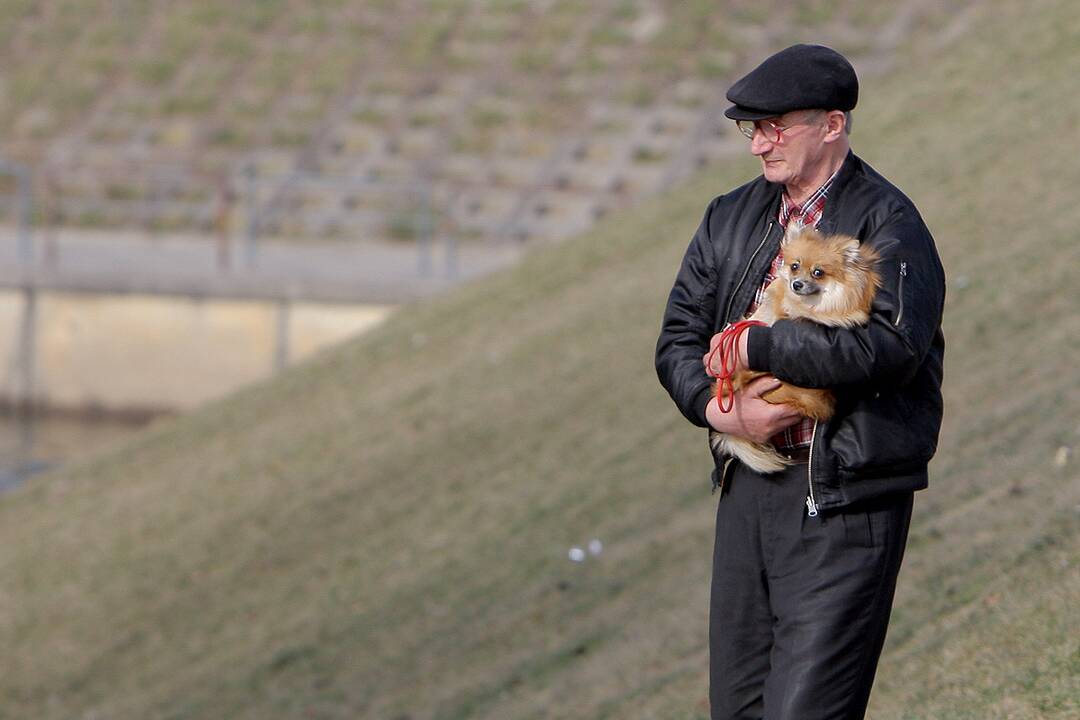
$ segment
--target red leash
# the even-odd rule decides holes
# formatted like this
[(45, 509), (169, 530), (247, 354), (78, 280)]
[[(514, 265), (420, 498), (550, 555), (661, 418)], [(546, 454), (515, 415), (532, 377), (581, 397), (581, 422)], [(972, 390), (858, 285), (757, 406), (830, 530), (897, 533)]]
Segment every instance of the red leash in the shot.
[[(755, 320), (741, 320), (727, 326), (722, 332), (718, 343), (709, 354), (706, 363), (706, 373), (710, 376), (718, 379), (717, 395), (719, 409), (724, 413), (730, 412), (734, 403), (732, 378), (736, 368), (738, 343), (740, 336), (751, 326), (763, 326), (767, 323)], [(714, 374), (712, 367), (714, 357), (719, 352), (720, 370), (718, 374)], [(724, 406), (724, 398), (725, 390), (728, 396), (728, 405)]]

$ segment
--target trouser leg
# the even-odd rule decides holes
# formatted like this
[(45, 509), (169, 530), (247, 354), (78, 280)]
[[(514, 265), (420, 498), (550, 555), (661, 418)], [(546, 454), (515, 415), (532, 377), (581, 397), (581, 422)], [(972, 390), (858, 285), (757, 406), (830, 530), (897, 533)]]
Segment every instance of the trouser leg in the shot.
[(805, 510), (806, 465), (797, 465), (781, 473), (762, 477), (739, 466), (718, 506), (710, 616), (710, 696), (713, 720), (753, 718), (780, 720), (863, 717), (885, 633), (910, 519), (912, 494), (884, 498), (836, 513), (809, 518)]
[(855, 720), (863, 718), (885, 636), (910, 519), (912, 494), (908, 492), (811, 518), (800, 512), (801, 533), (777, 537), (775, 558), (770, 568), (769, 583), (776, 621), (769, 673), (764, 690), (765, 717), (771, 720)]
[(725, 489), (717, 511), (710, 610), (710, 699), (712, 720), (741, 720), (762, 717), (762, 689), (769, 670), (769, 654), (772, 643), (773, 616), (770, 607), (766, 575), (761, 545), (758, 500), (754, 481), (759, 479), (738, 467)]

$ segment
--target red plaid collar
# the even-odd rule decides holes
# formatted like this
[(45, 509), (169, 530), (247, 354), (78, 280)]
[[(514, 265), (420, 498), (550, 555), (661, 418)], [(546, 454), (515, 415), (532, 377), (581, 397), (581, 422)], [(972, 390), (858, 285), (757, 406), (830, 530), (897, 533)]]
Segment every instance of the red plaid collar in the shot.
[(786, 228), (789, 221), (793, 219), (799, 222), (804, 226), (816, 226), (822, 215), (828, 193), (839, 170), (837, 170), (831, 177), (812, 194), (800, 207), (791, 200), (786, 190), (783, 193), (778, 219), (782, 227)]

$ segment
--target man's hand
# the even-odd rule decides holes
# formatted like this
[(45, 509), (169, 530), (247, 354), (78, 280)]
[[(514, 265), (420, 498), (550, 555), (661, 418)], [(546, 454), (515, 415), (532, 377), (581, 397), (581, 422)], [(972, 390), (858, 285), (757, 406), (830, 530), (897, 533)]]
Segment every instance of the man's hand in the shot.
[[(703, 363), (710, 375), (714, 377), (718, 376), (721, 370), (720, 363), (720, 356), (719, 352), (713, 354), (720, 342), (721, 337), (723, 333), (717, 333), (711, 338), (709, 351), (703, 357)], [(748, 332), (741, 332), (737, 341), (736, 364), (734, 371), (749, 369), (747, 344), (748, 342)], [(712, 365), (709, 364), (710, 356), (712, 356)]]
[(802, 416), (788, 404), (772, 404), (762, 399), (761, 395), (781, 385), (780, 381), (771, 376), (761, 376), (734, 394), (732, 411), (725, 413), (721, 412), (715, 397), (706, 406), (706, 418), (711, 426), (718, 431), (742, 437), (757, 442), (766, 442), (776, 434), (799, 421)]

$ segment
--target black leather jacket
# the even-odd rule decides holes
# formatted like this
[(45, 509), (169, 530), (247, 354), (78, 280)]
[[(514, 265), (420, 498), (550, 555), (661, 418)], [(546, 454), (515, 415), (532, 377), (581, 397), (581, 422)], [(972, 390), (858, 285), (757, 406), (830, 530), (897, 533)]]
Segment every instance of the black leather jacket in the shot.
[[(933, 240), (911, 200), (851, 152), (834, 180), (818, 230), (851, 235), (873, 246), (883, 258), (877, 267), (884, 281), (875, 298), (870, 323), (853, 329), (830, 328), (810, 322), (782, 320), (769, 327), (752, 327), (747, 334), (750, 366), (802, 387), (831, 387), (838, 399), (834, 418), (815, 427), (808, 469), (808, 505), (812, 514), (890, 492), (922, 489), (927, 486), (927, 463), (935, 453), (942, 415), (941, 383), (944, 346), (941, 324), (944, 299), (944, 273)], [(712, 201), (688, 248), (669, 297), (656, 350), (657, 374), (682, 413), (694, 424), (706, 428), (705, 406), (711, 396), (711, 380), (704, 372), (702, 358), (714, 333), (745, 314), (779, 247), (782, 231), (777, 220), (782, 187), (760, 177)], [(713, 483), (722, 482), (727, 463), (718, 457)]]

